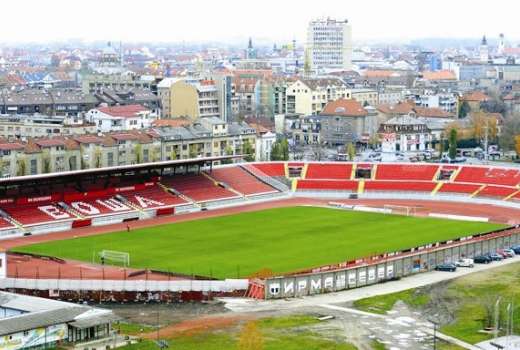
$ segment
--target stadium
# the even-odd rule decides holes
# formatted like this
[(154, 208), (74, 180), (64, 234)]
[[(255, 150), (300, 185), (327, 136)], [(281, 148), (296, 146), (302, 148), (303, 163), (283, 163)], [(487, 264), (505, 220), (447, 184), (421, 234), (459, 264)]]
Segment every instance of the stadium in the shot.
[(4, 260), (0, 288), (4, 290), (70, 300), (164, 301), (205, 299), (220, 295), (246, 296), (262, 299), (293, 297), (355, 288), (431, 270), (438, 264), (463, 257), (471, 257), (519, 243), (520, 170), (502, 167), (419, 163), (279, 162), (251, 163), (232, 163), (235, 157), (212, 157), (9, 178), (0, 180), (0, 244), (6, 251), (0, 258)]

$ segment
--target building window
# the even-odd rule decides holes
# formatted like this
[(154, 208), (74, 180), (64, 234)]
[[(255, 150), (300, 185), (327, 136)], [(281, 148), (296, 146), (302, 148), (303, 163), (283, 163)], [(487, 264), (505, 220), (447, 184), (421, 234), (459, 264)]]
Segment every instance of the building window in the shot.
[(37, 174), (37, 160), (35, 159), (31, 159), (30, 164), (30, 172), (32, 175)]

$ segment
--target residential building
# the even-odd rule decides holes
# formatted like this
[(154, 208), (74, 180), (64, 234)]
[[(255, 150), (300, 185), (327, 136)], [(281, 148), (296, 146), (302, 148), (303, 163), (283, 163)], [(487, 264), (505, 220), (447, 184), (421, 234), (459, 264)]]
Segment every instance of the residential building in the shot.
[(481, 107), (483, 103), (490, 101), (490, 98), (484, 93), (480, 91), (474, 91), (461, 96), (461, 100), (464, 104), (464, 102), (468, 104), (472, 112), (477, 112), (481, 110)]
[(99, 91), (102, 89), (125, 89), (136, 88), (147, 89), (153, 92), (157, 92), (157, 80), (154, 76), (144, 75), (138, 76), (131, 72), (125, 72), (127, 73), (115, 74), (89, 74), (82, 77), (82, 90), (85, 94)]
[(379, 102), (379, 96), (378, 91), (374, 89), (360, 88), (356, 88), (351, 90), (351, 97), (360, 103), (364, 106), (376, 106)]
[(82, 304), (77, 304), (6, 292), (0, 292), (0, 348), (12, 350), (25, 349), (40, 349), (55, 348), (63, 346), (78, 346), (82, 343), (97, 340), (110, 339), (114, 337), (112, 323), (119, 319), (112, 311)]
[(0, 115), (0, 137), (8, 139), (23, 139), (41, 137), (75, 135), (96, 132), (96, 125), (86, 122), (80, 117), (49, 116), (37, 114), (33, 115), (13, 115), (7, 114), (5, 115)]
[(290, 114), (315, 115), (319, 114), (328, 102), (343, 98), (350, 99), (352, 95), (349, 87), (339, 78), (317, 78), (313, 79), (300, 79), (288, 86), (286, 90), (286, 113)]
[(395, 154), (395, 152), (419, 152), (428, 150), (430, 148), (431, 134), (425, 122), (408, 115), (394, 117), (385, 122), (380, 125), (379, 130), (380, 138), (382, 146), (382, 153), (391, 154)]
[(319, 19), (311, 21), (308, 25), (307, 34), (306, 57), (310, 66), (313, 71), (328, 70), (347, 70), (351, 69), (352, 61), (352, 31), (350, 23), (346, 20), (339, 20), (329, 18), (325, 19)]
[(368, 112), (364, 109), (362, 104), (356, 100), (352, 99), (340, 99), (328, 103), (319, 115), (321, 122), (321, 141), (329, 145), (344, 145), (348, 143), (365, 142), (368, 140), (368, 135), (373, 134), (376, 130), (376, 119), (369, 116)]
[(132, 105), (139, 104), (151, 110), (155, 114), (160, 115), (160, 98), (148, 89), (139, 88), (111, 89), (105, 88), (93, 93), (94, 97), (98, 100), (98, 105), (109, 106)]
[(161, 118), (171, 118), (171, 86), (176, 82), (180, 80), (179, 78), (165, 78), (157, 84), (157, 88), (158, 96), (160, 101), (161, 109)]
[(171, 85), (171, 91), (170, 95), (171, 101), (171, 117), (175, 118), (182, 117), (186, 117), (194, 121), (207, 117), (220, 117), (220, 111), (219, 92), (214, 80), (190, 80), (184, 79), (176, 82)]
[(143, 129), (151, 127), (153, 122), (157, 119), (157, 115), (150, 110), (140, 105), (128, 105), (124, 106), (99, 107), (91, 110), (85, 116), (87, 121), (96, 125), (98, 131), (103, 132), (132, 130), (139, 129)]
[(97, 99), (91, 94), (86, 94), (79, 90), (75, 89), (25, 89), (21, 90), (0, 92), (0, 114), (33, 114), (38, 113), (52, 116), (59, 115), (63, 116), (76, 115), (83, 113), (95, 107), (98, 103)]

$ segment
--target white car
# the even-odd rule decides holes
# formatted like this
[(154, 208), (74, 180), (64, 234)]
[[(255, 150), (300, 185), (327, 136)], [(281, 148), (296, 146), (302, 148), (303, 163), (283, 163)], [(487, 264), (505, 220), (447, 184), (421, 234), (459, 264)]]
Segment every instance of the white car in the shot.
[(473, 259), (467, 258), (462, 258), (455, 262), (456, 266), (461, 267), (467, 267), (472, 268), (474, 267), (474, 263)]

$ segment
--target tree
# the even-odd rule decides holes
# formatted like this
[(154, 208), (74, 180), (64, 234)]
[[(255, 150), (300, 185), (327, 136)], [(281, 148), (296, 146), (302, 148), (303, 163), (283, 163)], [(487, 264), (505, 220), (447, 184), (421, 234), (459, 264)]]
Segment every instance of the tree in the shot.
[(141, 144), (137, 144), (134, 146), (135, 160), (136, 164), (140, 164), (142, 161), (143, 155), (142, 151), (142, 147)]
[(244, 160), (248, 162), (251, 162), (255, 160), (255, 151), (251, 143), (248, 139), (246, 139), (243, 144), (242, 147), (242, 153), (244, 156)]
[(516, 145), (516, 136), (520, 134), (520, 116), (511, 116), (506, 118), (503, 125), (499, 139), (498, 137), (499, 144), (502, 149), (507, 151), (514, 150)]
[[(227, 145), (225, 149), (225, 153), (228, 157), (229, 156), (233, 155), (233, 147), (232, 149), (231, 145)], [(231, 159), (226, 159), (222, 161), (222, 164), (230, 164), (234, 161)]]
[(467, 101), (463, 101), (459, 106), (459, 118), (466, 118), (466, 117), (469, 113), (472, 110), (467, 102)]
[(284, 161), (289, 159), (289, 145), (287, 139), (283, 138), (283, 139), (276, 141), (273, 145), (271, 151), (271, 160), (274, 161)]
[(518, 135), (516, 135), (514, 139), (515, 139), (515, 149), (517, 156), (519, 156), (520, 158), (520, 134)]
[(263, 338), (261, 333), (259, 330), (255, 321), (248, 321), (241, 331), (239, 342), (239, 347), (238, 345), (239, 350), (263, 350)]
[(178, 156), (176, 151), (174, 147), (171, 153), (171, 157), (170, 155), (171, 160), (177, 160), (177, 158)]
[(17, 170), (16, 174), (17, 176), (21, 176), (26, 175), (27, 169), (27, 160), (25, 156), (23, 155), (17, 159)]
[(98, 145), (95, 150), (94, 152), (95, 168), (100, 168), (102, 163), (102, 151), (100, 147)]
[(349, 161), (353, 161), (355, 157), (356, 153), (356, 149), (354, 145), (352, 143), (348, 143), (346, 148), (346, 152), (348, 156)]
[(156, 147), (152, 147), (150, 153), (150, 159), (152, 162), (156, 162), (160, 160), (160, 153), (158, 148)]
[(457, 131), (456, 129), (452, 129), (450, 130), (449, 139), (449, 151), (448, 149), (450, 159), (454, 159), (456, 158), (457, 150)]
[(43, 151), (42, 158), (42, 165), (43, 167), (42, 172), (45, 173), (50, 173), (51, 171), (51, 158), (48, 150), (47, 149)]

